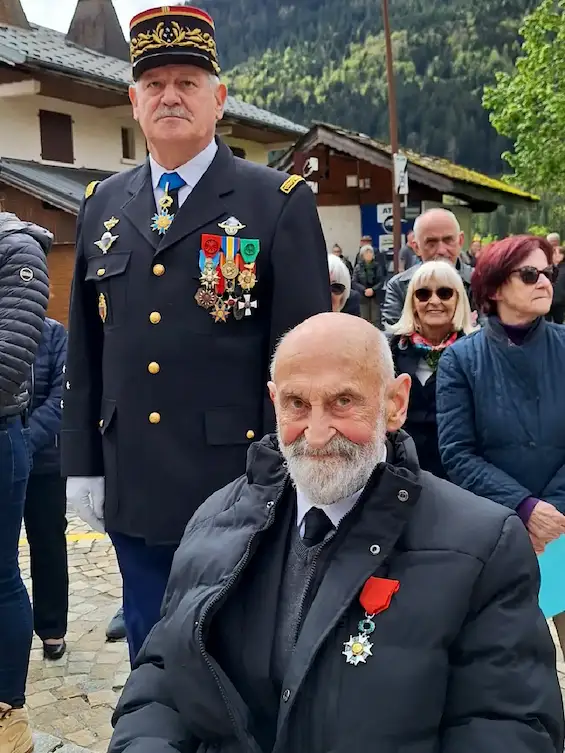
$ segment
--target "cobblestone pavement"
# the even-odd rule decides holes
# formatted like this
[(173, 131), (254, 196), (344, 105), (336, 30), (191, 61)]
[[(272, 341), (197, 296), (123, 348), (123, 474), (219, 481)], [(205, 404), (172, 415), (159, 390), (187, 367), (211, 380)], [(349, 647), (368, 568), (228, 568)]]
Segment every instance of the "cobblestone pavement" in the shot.
[[(129, 662), (126, 642), (106, 643), (105, 627), (121, 603), (121, 581), (112, 546), (108, 538), (93, 532), (76, 517), (69, 516), (68, 543), (70, 581), (69, 627), (67, 635), (68, 652), (61, 660), (54, 662), (44, 660), (41, 641), (34, 637), (27, 687), (27, 703), (33, 728), (63, 741), (87, 748), (97, 753), (106, 752), (112, 731), (110, 716), (129, 673)], [(23, 531), (20, 546), (20, 564), (26, 584), (30, 589), (29, 554)], [(43, 737), (42, 749), (48, 749), (51, 738)]]
[[(59, 662), (49, 662), (43, 659), (41, 642), (34, 637), (27, 690), (27, 701), (33, 728), (42, 733), (36, 747), (37, 753), (77, 753), (76, 748), (60, 748), (60, 741), (86, 748), (97, 753), (106, 753), (111, 733), (110, 716), (130, 672), (126, 642), (106, 643), (105, 627), (121, 603), (121, 581), (112, 546), (108, 538), (93, 532), (82, 521), (71, 515), (67, 535), (69, 557), (70, 591), (69, 629), (67, 634), (68, 652)], [(26, 586), (30, 587), (29, 555), (25, 538), (21, 538), (20, 562)], [(565, 701), (565, 662), (559, 661), (557, 666), (562, 693)], [(556, 633), (551, 625), (552, 633), (556, 641)], [(558, 647), (558, 657), (562, 658)]]

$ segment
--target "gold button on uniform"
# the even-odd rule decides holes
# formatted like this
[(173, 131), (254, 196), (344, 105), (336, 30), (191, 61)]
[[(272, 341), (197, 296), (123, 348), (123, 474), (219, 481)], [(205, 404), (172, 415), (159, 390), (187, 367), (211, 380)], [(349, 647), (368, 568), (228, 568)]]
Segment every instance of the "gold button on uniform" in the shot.
[(99, 268), (97, 271), (97, 275), (100, 277), (104, 275), (106, 273), (106, 269), (104, 268)]
[(150, 321), (152, 324), (156, 324), (160, 322), (161, 320), (161, 314), (158, 312), (152, 312), (149, 317)]
[(156, 362), (153, 362), (149, 363), (148, 368), (149, 373), (154, 374), (155, 374), (159, 373), (160, 369), (160, 365)]
[(161, 421), (161, 417), (159, 413), (157, 412), (152, 412), (149, 416), (149, 422), (153, 424), (157, 424)]
[(248, 430), (246, 434), (247, 439), (250, 440), (254, 439), (255, 437), (255, 432), (252, 430)]
[(104, 424), (104, 420), (102, 418), (99, 422), (99, 427), (102, 428), (103, 428)]
[(162, 276), (165, 272), (165, 268), (163, 264), (155, 264), (152, 271), (155, 276)]

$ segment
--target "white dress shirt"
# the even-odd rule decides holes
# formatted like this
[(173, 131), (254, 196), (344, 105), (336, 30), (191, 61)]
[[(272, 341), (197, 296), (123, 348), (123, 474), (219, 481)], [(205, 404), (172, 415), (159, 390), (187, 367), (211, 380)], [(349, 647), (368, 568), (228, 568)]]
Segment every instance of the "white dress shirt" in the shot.
[(184, 180), (187, 184), (180, 188), (178, 196), (179, 208), (184, 203), (192, 191), (210, 166), (216, 154), (218, 147), (214, 139), (203, 151), (202, 151), (192, 159), (174, 170), (168, 170), (157, 163), (151, 155), (149, 156), (153, 190), (155, 199), (156, 207), (159, 206), (158, 202), (164, 195), (164, 190), (158, 186), (160, 179), (164, 173), (177, 172)]
[[(316, 505), (311, 503), (306, 495), (298, 486), (296, 489), (297, 503), (297, 526), (299, 527), (300, 535), (303, 538), (305, 530), (305, 524), (304, 519), (309, 510), (313, 507), (317, 507), (324, 511), (336, 529), (342, 520), (353, 508), (356, 504), (363, 491), (363, 488), (357, 491), (352, 495), (348, 497), (327, 505)], [(387, 451), (385, 445), (381, 462), (386, 462), (387, 458)]]

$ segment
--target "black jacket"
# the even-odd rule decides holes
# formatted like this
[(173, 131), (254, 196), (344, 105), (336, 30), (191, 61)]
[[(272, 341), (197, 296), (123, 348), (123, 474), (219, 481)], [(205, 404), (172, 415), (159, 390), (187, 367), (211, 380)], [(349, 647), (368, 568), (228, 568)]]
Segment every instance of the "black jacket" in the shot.
[[(175, 558), (164, 604), (164, 619), (154, 628), (137, 659), (114, 716), (115, 730), (109, 753), (196, 753), (349, 753), (362, 750), (389, 753), (563, 753), (563, 714), (553, 643), (537, 602), (540, 570), (520, 518), (503, 507), (469, 493), (419, 470), (413, 443), (403, 431), (392, 439), (388, 463), (379, 465), (358, 504), (338, 527), (332, 556), (302, 626), (279, 697), (274, 694), (268, 666), (279, 577), (261, 547), (279, 541), (278, 525), (290, 496), (284, 463), (270, 436), (250, 448), (246, 474), (213, 495), (192, 518)], [(399, 580), (400, 586), (388, 609), (375, 616), (371, 655), (361, 666), (347, 664), (342, 652), (364, 616), (358, 595), (370, 576)], [(267, 730), (260, 725), (259, 718), (274, 719)], [(263, 578), (262, 563), (271, 569)], [(270, 737), (274, 745), (257, 742)]]
[(554, 293), (553, 297), (552, 308), (561, 308), (565, 307), (565, 261), (564, 261), (557, 265), (558, 275), (556, 282), (554, 284)]
[(32, 474), (58, 474), (60, 470), (60, 459), (59, 436), (61, 428), (63, 383), (67, 341), (67, 335), (64, 326), (56, 320), (45, 318), (43, 334), (32, 370), (31, 388), (31, 399), (29, 416), (30, 442), (33, 459)]
[[(403, 272), (399, 273), (390, 279), (386, 287), (382, 313), (384, 323), (391, 325), (397, 323), (401, 316), (409, 283), (418, 268), (421, 264), (416, 264)], [(455, 266), (461, 277), (466, 290), (471, 299), (471, 292), (470, 287), (473, 268), (458, 259)]]
[(406, 422), (404, 427), (413, 439), (416, 446), (419, 462), (422, 469), (428, 471), (441, 478), (448, 478), (441, 462), (438, 440), (436, 413), (436, 373), (432, 374), (424, 385), (420, 382), (416, 374), (422, 355), (410, 342), (399, 336), (395, 336), (389, 341), (397, 374), (405, 373), (410, 375), (412, 379), (409, 404)]
[(13, 214), (0, 212), (0, 417), (19, 415), (27, 407), (29, 400), (27, 381), (42, 333), (43, 321), (47, 307), (49, 294), (48, 275), (45, 255), (50, 248), (53, 236), (46, 230), (36, 225), (21, 221)]
[(376, 253), (374, 259), (368, 263), (361, 258), (356, 265), (353, 273), (352, 284), (353, 288), (361, 294), (363, 299), (363, 295), (366, 289), (372, 288), (375, 293), (383, 289), (386, 279), (386, 271)]
[[(178, 543), (190, 516), (215, 489), (241, 473), (250, 441), (273, 427), (274, 416), (266, 388), (270, 356), (280, 336), (309, 316), (331, 308), (326, 249), (313, 194), (304, 181), (284, 190), (288, 175), (235, 157), (221, 142), (214, 161), (181, 207), (170, 229), (162, 237), (151, 229), (151, 218), (156, 213), (149, 163), (101, 182), (94, 194), (84, 202), (79, 215), (77, 254), (70, 310), (67, 374), (70, 389), (65, 390), (62, 438), (62, 472), (64, 476), (106, 476), (105, 521), (107, 530), (143, 538), (154, 543)], [(250, 291), (251, 315), (218, 322), (194, 300), (200, 285), (202, 247), (213, 237), (230, 240), (222, 226), (232, 217), (244, 227), (232, 238), (258, 240), (256, 286)], [(118, 221), (110, 231), (119, 237), (105, 255), (96, 245), (110, 219)]]

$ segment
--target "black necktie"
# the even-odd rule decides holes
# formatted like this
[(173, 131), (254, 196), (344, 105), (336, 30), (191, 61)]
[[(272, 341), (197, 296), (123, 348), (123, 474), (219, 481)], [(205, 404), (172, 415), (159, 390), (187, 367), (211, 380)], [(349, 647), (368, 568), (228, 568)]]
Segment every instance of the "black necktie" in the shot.
[(304, 531), (303, 541), (306, 547), (311, 547), (321, 543), (329, 532), (333, 530), (334, 526), (325, 512), (319, 508), (312, 507), (304, 517), (304, 522), (305, 526)]

